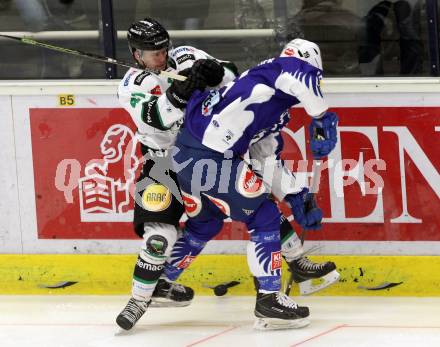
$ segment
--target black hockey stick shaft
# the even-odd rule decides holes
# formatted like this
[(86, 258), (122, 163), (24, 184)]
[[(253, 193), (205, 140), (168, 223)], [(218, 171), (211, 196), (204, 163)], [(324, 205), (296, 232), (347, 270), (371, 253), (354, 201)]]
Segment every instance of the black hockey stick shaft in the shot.
[[(321, 173), (320, 172), (320, 167), (322, 164), (322, 160), (316, 160), (313, 167), (311, 187), (310, 191), (312, 192), (309, 201), (305, 202), (309, 205), (305, 209), (311, 209), (311, 206), (316, 206), (315, 197), (317, 190)], [(290, 295), (291, 290), (294, 282), (293, 274), (291, 273), (287, 282), (285, 293), (286, 295)], [(307, 230), (303, 229), (300, 236), (301, 245), (305, 244), (304, 243), (306, 234), (307, 234)]]
[[(306, 202), (305, 211), (309, 211), (317, 206), (315, 196), (318, 190), (320, 176), (321, 176), (320, 168), (323, 162), (320, 157), (314, 156), (314, 163), (313, 167), (312, 180), (310, 188), (310, 193), (309, 198)], [(316, 128), (313, 136), (316, 141), (324, 140), (325, 138), (324, 130), (321, 128)], [(302, 246), (304, 243), (307, 232), (307, 230), (303, 229), (300, 238)]]
[(161, 75), (170, 78), (183, 81), (187, 78), (184, 76), (169, 72), (156, 69), (147, 68), (141, 69), (133, 63), (115, 59), (109, 57), (97, 55), (97, 54), (56, 46), (37, 41), (29, 38), (23, 37), (19, 37), (8, 35), (0, 34), (0, 36), (5, 38), (10, 39), (26, 44), (60, 52), (73, 55), (82, 57), (93, 60), (117, 65), (146, 71), (157, 75)]
[[(305, 209), (307, 210), (311, 210), (312, 208), (316, 207), (316, 198), (315, 196), (317, 192), (319, 183), (319, 179), (321, 175), (320, 168), (322, 164), (322, 160), (314, 160), (313, 170), (312, 175), (312, 179), (310, 191), (311, 193), (309, 199), (306, 203), (307, 204)], [(303, 229), (300, 237), (301, 243), (301, 245), (303, 245), (305, 240), (305, 237), (307, 233), (307, 230)]]
[[(315, 196), (317, 192), (321, 174), (320, 169), (323, 161), (317, 158), (314, 158), (314, 162), (312, 174), (312, 181), (310, 187), (310, 193), (309, 198), (306, 202), (305, 210), (307, 211), (312, 209), (312, 208), (316, 207), (316, 198)], [(289, 295), (294, 281), (293, 274), (291, 273), (288, 280), (285, 292), (286, 295)], [(303, 245), (306, 238), (307, 230), (303, 228), (301, 233), (300, 238), (301, 245)], [(319, 134), (315, 134), (315, 139), (322, 139), (324, 138), (322, 133), (317, 133)]]

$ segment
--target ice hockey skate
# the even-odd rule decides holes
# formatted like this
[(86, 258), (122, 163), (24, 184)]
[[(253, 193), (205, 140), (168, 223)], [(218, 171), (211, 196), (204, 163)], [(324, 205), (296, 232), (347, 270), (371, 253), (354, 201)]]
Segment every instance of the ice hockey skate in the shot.
[(299, 306), (289, 297), (283, 293), (279, 292), (266, 294), (262, 293), (258, 293), (254, 313), (256, 317), (256, 320), (254, 324), (254, 329), (261, 330), (273, 330), (292, 329), (304, 327), (310, 324), (308, 307)]
[[(301, 295), (310, 295), (327, 287), (338, 281), (340, 274), (337, 272), (335, 263), (331, 262), (315, 263), (305, 256), (301, 257), (288, 263), (289, 269), (291, 273), (291, 277), (288, 284), (286, 292), (287, 296), (289, 293), (292, 280), (299, 285)], [(315, 284), (314, 282), (320, 282)]]
[(130, 330), (137, 322), (143, 315), (146, 311), (151, 301), (140, 301), (130, 298), (130, 299), (126, 306), (122, 311), (116, 318), (116, 322), (118, 326), (125, 330)]
[(152, 307), (182, 307), (190, 305), (194, 296), (194, 292), (192, 288), (173, 282), (163, 279), (159, 279), (156, 286), (152, 296), (152, 301), (150, 305)]

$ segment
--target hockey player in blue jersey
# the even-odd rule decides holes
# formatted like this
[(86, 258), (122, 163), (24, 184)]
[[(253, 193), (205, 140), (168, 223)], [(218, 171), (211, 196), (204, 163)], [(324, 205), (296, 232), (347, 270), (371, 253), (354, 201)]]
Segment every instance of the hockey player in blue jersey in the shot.
[[(322, 64), (318, 45), (305, 40), (297, 39), (289, 43), (280, 57), (268, 60), (245, 72), (235, 80), (217, 91), (195, 92), (187, 104), (184, 127), (178, 135), (174, 156), (174, 169), (177, 173), (188, 218), (184, 233), (177, 241), (165, 268), (166, 276), (174, 281), (202, 250), (206, 243), (221, 230), (225, 218), (241, 221), (247, 225), (250, 236), (247, 252), (249, 268), (257, 281), (258, 290), (255, 312), (257, 318), (255, 327), (259, 329), (301, 327), (308, 324), (309, 309), (297, 305), (292, 299), (280, 292), (281, 280), (280, 212), (271, 195), (290, 204), (295, 220), (305, 229), (320, 229), (322, 211), (315, 205), (309, 205), (310, 195), (304, 182), (297, 182), (294, 175), (276, 157), (275, 152), (265, 153), (264, 140), (272, 141), (271, 135), (278, 133), (288, 120), (290, 107), (300, 103), (312, 118), (310, 131), (321, 135), (319, 139), (312, 137), (311, 148), (316, 157), (327, 155), (335, 146), (337, 139), (337, 115), (329, 111), (321, 91)], [(248, 150), (252, 159), (253, 153), (261, 153), (260, 176), (254, 172), (242, 158)]]

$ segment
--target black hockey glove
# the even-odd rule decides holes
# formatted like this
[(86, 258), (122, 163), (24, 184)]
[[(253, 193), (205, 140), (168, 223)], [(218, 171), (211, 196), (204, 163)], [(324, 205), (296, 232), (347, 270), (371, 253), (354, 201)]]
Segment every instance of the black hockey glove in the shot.
[(212, 87), (216, 86), (222, 82), (225, 73), (222, 65), (218, 61), (211, 59), (201, 59), (196, 61), (193, 65), (192, 69), (194, 69), (204, 76), (205, 79), (208, 86)]
[(189, 68), (182, 71), (178, 74), (188, 77), (185, 81), (174, 80), (171, 85), (166, 92), (166, 95), (171, 104), (177, 108), (182, 109), (186, 107), (188, 101), (192, 94), (196, 89), (203, 90), (206, 86), (206, 82), (202, 74), (193, 67)]

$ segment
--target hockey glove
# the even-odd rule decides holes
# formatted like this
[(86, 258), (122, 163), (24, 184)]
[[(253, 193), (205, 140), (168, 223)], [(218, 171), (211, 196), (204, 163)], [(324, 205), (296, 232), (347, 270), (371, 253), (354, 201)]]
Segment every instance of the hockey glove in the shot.
[(225, 73), (223, 67), (220, 63), (215, 60), (211, 59), (201, 59), (196, 61), (193, 65), (192, 69), (193, 69), (200, 73), (205, 79), (208, 86), (213, 87), (219, 85), (222, 81)]
[(299, 193), (293, 194), (288, 194), (284, 199), (290, 206), (296, 222), (301, 225), (304, 230), (319, 230), (321, 227), (321, 223), (323, 216), (322, 211), (316, 204), (313, 194), (309, 193), (308, 188), (303, 188)]
[(311, 150), (315, 159), (319, 159), (326, 156), (333, 150), (336, 145), (337, 141), (337, 128), (338, 118), (335, 112), (326, 112), (323, 117), (318, 119), (314, 118), (311, 123), (309, 127)]
[(177, 108), (182, 109), (186, 107), (188, 101), (192, 94), (196, 90), (204, 90), (206, 87), (206, 83), (205, 79), (202, 74), (193, 67), (192, 68), (183, 70), (178, 74), (186, 76), (188, 78), (184, 81), (174, 80), (171, 85), (166, 92), (166, 95), (171, 104)]

